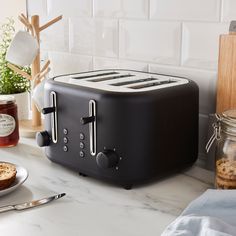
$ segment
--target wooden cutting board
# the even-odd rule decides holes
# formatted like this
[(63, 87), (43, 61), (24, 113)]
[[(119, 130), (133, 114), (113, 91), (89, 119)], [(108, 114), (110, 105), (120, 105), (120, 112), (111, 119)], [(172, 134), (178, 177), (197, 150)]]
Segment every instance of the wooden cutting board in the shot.
[(232, 109), (236, 109), (236, 35), (235, 33), (231, 33), (227, 35), (220, 35), (219, 49), (218, 72), (217, 90), (216, 109), (217, 113), (221, 113), (226, 110)]

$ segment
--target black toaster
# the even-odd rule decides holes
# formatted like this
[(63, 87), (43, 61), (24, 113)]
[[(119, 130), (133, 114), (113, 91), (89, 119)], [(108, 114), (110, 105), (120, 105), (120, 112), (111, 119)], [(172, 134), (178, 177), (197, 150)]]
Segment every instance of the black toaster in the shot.
[(192, 165), (198, 157), (198, 127), (199, 91), (196, 83), (188, 79), (166, 75), (125, 70), (101, 70), (89, 72), (58, 76), (48, 80), (45, 85), (45, 107), (42, 111), (45, 115), (45, 131), (38, 133), (36, 138), (39, 146), (45, 146), (46, 156), (52, 161), (75, 170), (82, 175), (86, 175), (101, 179), (109, 180), (128, 189), (134, 184), (168, 175)]

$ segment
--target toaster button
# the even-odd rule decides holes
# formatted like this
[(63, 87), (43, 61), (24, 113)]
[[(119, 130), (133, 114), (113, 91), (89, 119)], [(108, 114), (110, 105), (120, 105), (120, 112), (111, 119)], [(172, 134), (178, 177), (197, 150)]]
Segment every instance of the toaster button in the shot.
[(82, 133), (80, 133), (80, 139), (83, 140), (85, 139), (85, 135)]
[(80, 157), (84, 157), (85, 155), (86, 154), (82, 151), (80, 151)]
[(84, 149), (85, 145), (83, 142), (80, 142), (80, 148), (83, 149)]
[(64, 127), (63, 132), (66, 136), (68, 134), (68, 130), (65, 128)]
[(64, 137), (63, 140), (66, 145), (68, 142), (68, 138), (66, 137)]
[(68, 150), (68, 148), (65, 144), (63, 147), (64, 152), (67, 152)]

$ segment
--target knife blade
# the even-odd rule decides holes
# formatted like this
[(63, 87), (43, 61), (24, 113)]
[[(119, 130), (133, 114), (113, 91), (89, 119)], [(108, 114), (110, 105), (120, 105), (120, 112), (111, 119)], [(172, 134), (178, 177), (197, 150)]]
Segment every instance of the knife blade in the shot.
[(0, 213), (12, 210), (17, 210), (19, 211), (35, 207), (43, 205), (48, 203), (54, 200), (56, 200), (66, 195), (66, 193), (62, 193), (52, 196), (37, 200), (35, 200), (28, 202), (12, 205), (8, 205), (0, 207)]

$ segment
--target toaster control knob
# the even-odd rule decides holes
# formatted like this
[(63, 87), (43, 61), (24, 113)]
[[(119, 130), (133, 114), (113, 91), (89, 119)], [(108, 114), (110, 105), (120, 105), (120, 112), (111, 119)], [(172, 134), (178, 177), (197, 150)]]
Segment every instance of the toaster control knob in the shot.
[(38, 146), (42, 147), (47, 146), (49, 146), (51, 138), (50, 137), (47, 131), (43, 131), (41, 132), (37, 132), (36, 137), (36, 139)]
[(97, 154), (96, 159), (97, 165), (102, 168), (108, 168), (115, 167), (117, 164), (119, 159), (117, 154), (115, 154), (117, 153), (111, 150), (105, 150), (107, 151), (100, 152)]

